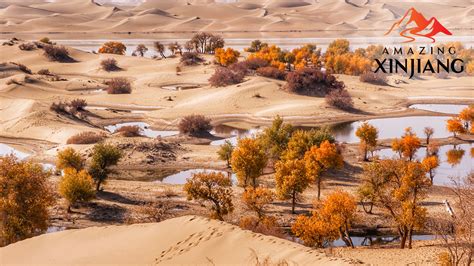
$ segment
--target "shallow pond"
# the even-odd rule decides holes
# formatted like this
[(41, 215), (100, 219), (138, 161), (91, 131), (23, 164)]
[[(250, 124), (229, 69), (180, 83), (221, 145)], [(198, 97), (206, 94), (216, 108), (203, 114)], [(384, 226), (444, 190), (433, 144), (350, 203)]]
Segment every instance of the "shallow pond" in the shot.
[(114, 133), (119, 129), (122, 127), (127, 126), (138, 126), (141, 130), (141, 135), (151, 138), (155, 138), (159, 136), (163, 137), (176, 135), (179, 134), (179, 131), (165, 131), (155, 130), (151, 129), (149, 124), (142, 122), (130, 122), (126, 123), (120, 123), (112, 125), (107, 126), (103, 127), (108, 131), (112, 133)]
[(12, 154), (18, 158), (18, 159), (22, 160), (30, 156), (30, 154), (20, 151), (8, 145), (1, 143), (0, 144), (0, 156), (4, 156)]
[[(464, 177), (473, 171), (474, 171), (474, 144), (460, 144), (458, 145), (444, 145), (439, 147), (438, 156), (440, 163), (439, 167), (435, 169), (435, 173), (433, 182), (437, 185), (450, 185), (450, 181), (449, 177)], [(399, 157), (394, 151), (388, 148), (376, 151), (375, 154), (383, 158)], [(416, 159), (421, 160), (426, 156), (426, 148), (423, 147), (418, 150), (416, 154)]]
[(231, 137), (213, 141), (209, 145), (218, 146), (223, 144), (227, 141), (230, 141), (234, 146), (237, 145), (238, 140), (239, 138), (252, 137), (256, 135), (262, 131), (262, 129), (260, 128), (244, 129), (240, 129), (224, 125), (220, 125), (215, 127), (214, 128), (210, 133), (214, 135), (219, 134), (231, 135)]
[(123, 170), (117, 171), (111, 175), (111, 179), (126, 180), (131, 180), (152, 182), (156, 182), (170, 184), (186, 184), (186, 179), (191, 178), (194, 173), (203, 172), (218, 172), (223, 173), (226, 175), (230, 175), (233, 183), (237, 183), (237, 178), (235, 174), (223, 170), (207, 169), (200, 168), (198, 169), (172, 169), (163, 168), (159, 169), (139, 170)]
[[(392, 235), (378, 236), (374, 235), (372, 236), (352, 236), (351, 238), (353, 242), (354, 246), (367, 246), (382, 245), (392, 243), (399, 243), (400, 241), (399, 236)], [(432, 240), (436, 238), (436, 236), (434, 235), (413, 235), (411, 240)], [(338, 239), (331, 244), (335, 247), (345, 247), (346, 245), (344, 241), (340, 239)]]
[[(383, 118), (367, 120), (368, 123), (378, 128), (379, 133), (377, 138), (381, 139), (398, 138), (402, 136), (406, 127), (411, 127), (416, 134), (420, 137), (424, 137), (423, 130), (426, 127), (432, 127), (434, 130), (433, 138), (444, 138), (453, 135), (446, 130), (446, 121), (451, 117), (447, 116), (414, 116), (410, 117)], [(356, 129), (365, 121), (355, 121), (357, 122), (342, 123), (332, 127), (332, 131), (337, 141), (341, 142), (354, 143), (359, 142), (359, 138), (355, 135)]]
[(409, 108), (414, 109), (424, 110), (443, 113), (452, 114), (458, 114), (465, 108), (469, 106), (467, 105), (447, 104), (414, 104), (409, 106)]

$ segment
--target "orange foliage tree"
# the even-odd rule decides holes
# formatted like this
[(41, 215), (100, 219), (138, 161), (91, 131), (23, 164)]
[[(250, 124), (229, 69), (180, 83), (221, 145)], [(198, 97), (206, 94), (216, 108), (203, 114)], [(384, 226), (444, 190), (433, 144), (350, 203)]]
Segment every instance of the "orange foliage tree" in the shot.
[(347, 245), (353, 247), (353, 244), (349, 234), (349, 231), (351, 224), (355, 219), (357, 206), (355, 198), (348, 193), (340, 190), (337, 190), (332, 193), (321, 203), (315, 202), (311, 218), (304, 215), (298, 216), (295, 222), (292, 226), (292, 232), (298, 237), (304, 241), (305, 245), (310, 246), (323, 247), (340, 237)]
[(462, 149), (452, 148), (454, 149), (451, 149), (446, 152), (447, 162), (453, 166), (459, 164), (461, 161), (465, 153), (466, 152)]
[(258, 218), (258, 220), (262, 220), (265, 216), (265, 212), (267, 205), (273, 201), (274, 197), (274, 193), (267, 188), (259, 187), (255, 188), (251, 187), (247, 187), (242, 196), (242, 201), (245, 205), (246, 209), (255, 212)]
[(237, 51), (231, 48), (224, 49), (222, 48), (217, 48), (215, 51), (215, 58), (218, 64), (222, 65), (223, 66), (227, 66), (237, 62), (240, 55), (241, 54)]
[(343, 158), (341, 154), (336, 145), (329, 142), (330, 141), (324, 140), (319, 147), (313, 146), (310, 150), (305, 153), (304, 158), (305, 166), (306, 170), (306, 174), (309, 175), (309, 179), (317, 181), (317, 188), (318, 192), (317, 197), (318, 201), (320, 199), (321, 181), (322, 183), (323, 173), (328, 170), (342, 167), (343, 163)]
[(474, 121), (474, 105), (469, 105), (469, 106), (465, 108), (461, 111), (458, 118), (464, 122), (464, 127), (466, 131), (469, 130), (469, 126), (470, 124), (472, 125)]
[(425, 169), (428, 173), (431, 181), (432, 184), (435, 172), (434, 174), (435, 167), (436, 169), (439, 165), (439, 161), (437, 156), (430, 156), (423, 159), (422, 163)]
[(231, 164), (232, 170), (236, 173), (240, 186), (245, 187), (251, 184), (254, 188), (258, 186), (257, 178), (262, 174), (263, 170), (267, 163), (267, 156), (259, 140), (250, 138), (243, 138), (238, 141), (238, 145), (232, 152)]
[(358, 190), (366, 192), (367, 197), (372, 200), (374, 204), (384, 210), (397, 226), (397, 230), (400, 236), (400, 247), (404, 249), (408, 240), (408, 248), (412, 247), (412, 237), (414, 229), (423, 228), (426, 218), (426, 208), (421, 206), (421, 202), (426, 196), (427, 191), (431, 185), (430, 179), (426, 175), (426, 168), (419, 162), (414, 162), (402, 160), (387, 159), (372, 162), (364, 166), (363, 182)]
[(124, 55), (126, 50), (126, 46), (122, 43), (120, 42), (110, 41), (105, 43), (99, 48), (98, 52), (101, 53), (116, 54), (120, 55)]
[(291, 199), (292, 203), (292, 213), (295, 214), (295, 207), (296, 203), (299, 199), (299, 195), (307, 188), (313, 180), (306, 174), (304, 162), (301, 160), (296, 159), (294, 160), (285, 160), (277, 162), (275, 166), (275, 177), (277, 194), (279, 198), (284, 200)]
[(396, 151), (399, 155), (404, 157), (410, 161), (414, 161), (413, 160), (417, 151), (421, 146), (421, 142), (420, 140), (412, 130), (409, 126), (408, 128), (405, 129), (405, 132), (401, 140), (395, 139), (392, 143), (392, 150)]
[(320, 60), (321, 55), (321, 51), (320, 49), (316, 49), (316, 46), (311, 44), (306, 44), (306, 45), (296, 48), (292, 50), (292, 54), (294, 55), (294, 59), (293, 62), (295, 66), (295, 69), (301, 69), (312, 66), (314, 67), (318, 67), (321, 65)]
[(32, 163), (27, 161), (19, 161), (16, 157), (12, 156), (0, 157), (0, 184), (3, 186), (0, 194), (0, 246), (16, 242), (45, 232), (48, 227), (48, 208), (53, 205), (55, 200), (51, 185), (48, 180), (50, 173), (43, 170), (41, 165)]
[(455, 138), (457, 134), (461, 134), (465, 133), (465, 129), (460, 119), (458, 118), (452, 118), (448, 120), (447, 121), (446, 128), (449, 132), (453, 133), (453, 135)]
[(212, 212), (211, 217), (215, 219), (223, 220), (224, 215), (231, 213), (234, 209), (232, 201), (232, 182), (230, 178), (222, 173), (212, 172), (202, 172), (200, 173), (193, 174), (192, 178), (189, 178), (183, 188), (187, 195), (188, 200), (192, 200), (194, 199), (199, 201), (210, 202)]
[(249, 55), (248, 59), (252, 59), (257, 58), (262, 59), (268, 62), (272, 66), (284, 71), (285, 67), (284, 52), (278, 47), (274, 45), (270, 45), (272, 46), (267, 46), (263, 47), (258, 51)]
[(369, 151), (373, 151), (377, 145), (378, 133), (378, 132), (377, 128), (373, 126), (366, 122), (362, 123), (357, 129), (355, 134), (360, 140), (360, 148), (364, 155), (363, 154), (364, 161), (368, 161), (368, 153)]

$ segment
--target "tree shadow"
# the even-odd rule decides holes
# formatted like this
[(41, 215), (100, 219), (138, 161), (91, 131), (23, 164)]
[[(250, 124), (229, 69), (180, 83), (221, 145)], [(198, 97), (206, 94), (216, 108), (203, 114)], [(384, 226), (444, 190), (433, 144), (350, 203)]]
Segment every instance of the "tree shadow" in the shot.
[(113, 205), (109, 205), (101, 203), (92, 203), (88, 205), (92, 211), (87, 215), (88, 220), (99, 222), (119, 222), (121, 223), (125, 221), (126, 213), (126, 209), (122, 207), (115, 204)]
[(108, 201), (124, 204), (135, 205), (140, 205), (145, 203), (144, 201), (136, 200), (125, 197), (119, 194), (113, 192), (103, 191), (99, 191), (97, 194), (97, 198), (102, 199)]

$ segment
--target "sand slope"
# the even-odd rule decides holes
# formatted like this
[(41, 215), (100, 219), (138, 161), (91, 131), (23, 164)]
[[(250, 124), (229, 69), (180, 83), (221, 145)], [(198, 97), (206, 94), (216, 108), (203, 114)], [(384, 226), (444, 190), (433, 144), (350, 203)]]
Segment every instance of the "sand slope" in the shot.
[(73, 230), (43, 235), (16, 243), (0, 249), (0, 264), (4, 265), (13, 264), (58, 264), (62, 265), (81, 264), (183, 264), (187, 263), (200, 264), (226, 264), (255, 265), (255, 255), (261, 261), (269, 255), (273, 263), (284, 260), (293, 265), (349, 265), (349, 260), (328, 257), (323, 253), (286, 240), (254, 233), (226, 223), (195, 216), (184, 216), (179, 218), (170, 219), (160, 223), (140, 224), (125, 226), (94, 227), (80, 230)]
[[(383, 36), (387, 29), (410, 8), (414, 7), (429, 18), (434, 16), (455, 35), (471, 35), (474, 21), (472, 14), (472, 0), (440, 1), (399, 1), (381, 0), (377, 1), (355, 0), (323, 0), (319, 1), (303, 0), (267, 0), (253, 1), (245, 0), (234, 3), (220, 3), (209, 0), (180, 1), (162, 0), (151, 0), (134, 7), (124, 7), (102, 6), (91, 0), (59, 0), (47, 3), (25, 2), (20, 5), (11, 1), (0, 0), (0, 31), (12, 33), (47, 33), (86, 32), (90, 34), (121, 32), (148, 33), (174, 33), (178, 32), (213, 31), (224, 33), (253, 32), (262, 32), (271, 33), (300, 31), (298, 37), (309, 36), (313, 37), (328, 36)], [(313, 35), (317, 30), (318, 36)]]

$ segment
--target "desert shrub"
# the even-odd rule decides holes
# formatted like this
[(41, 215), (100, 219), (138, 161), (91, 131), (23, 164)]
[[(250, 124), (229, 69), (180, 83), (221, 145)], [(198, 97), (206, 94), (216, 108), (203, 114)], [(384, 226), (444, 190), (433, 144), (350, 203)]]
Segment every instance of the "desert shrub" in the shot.
[(59, 101), (58, 103), (54, 102), (51, 104), (50, 109), (51, 110), (57, 113), (68, 113), (67, 110), (67, 104), (65, 102)]
[(99, 191), (102, 183), (105, 182), (111, 172), (110, 167), (116, 165), (122, 157), (122, 152), (116, 147), (112, 145), (99, 143), (99, 144), (94, 145), (92, 153), (92, 159), (91, 164), (89, 169), (89, 173), (92, 177), (96, 183), (96, 190)]
[(36, 45), (34, 43), (28, 42), (30, 43), (23, 43), (19, 45), (19, 49), (21, 50), (28, 51), (36, 49)]
[(222, 144), (217, 152), (219, 159), (222, 160), (226, 161), (227, 165), (227, 167), (230, 167), (230, 162), (232, 155), (232, 153), (234, 149), (234, 145), (228, 140), (226, 140), (224, 144)]
[(68, 211), (70, 211), (72, 206), (73, 206), (77, 203), (83, 202), (87, 202), (94, 198), (95, 194), (93, 181), (91, 176), (84, 170), (79, 171), (73, 168), (67, 168), (64, 170), (64, 174), (59, 183), (58, 191), (68, 202)]
[(125, 78), (113, 78), (112, 80), (107, 83), (108, 87), (107, 90), (108, 94), (130, 94), (132, 90), (130, 82)]
[(47, 232), (49, 216), (48, 209), (55, 203), (54, 194), (51, 185), (48, 180), (50, 173), (43, 170), (41, 165), (32, 163), (28, 161), (21, 161), (11, 155), (4, 157), (0, 157), (0, 182), (2, 189), (0, 195), (0, 228), (0, 246), (6, 245)]
[(244, 75), (248, 74), (249, 70), (248, 65), (245, 61), (240, 61), (242, 62), (237, 62), (230, 65), (227, 68), (234, 72), (239, 73), (240, 73), (243, 75)]
[(257, 70), (259, 68), (265, 67), (269, 66), (269, 62), (266, 60), (259, 58), (250, 58), (244, 61), (247, 65), (249, 69), (253, 70)]
[(235, 84), (241, 83), (245, 75), (245, 73), (237, 72), (238, 71), (233, 71), (228, 68), (222, 67), (217, 67), (214, 73), (209, 79), (210, 84), (215, 87), (225, 86)]
[(120, 42), (110, 41), (105, 43), (99, 48), (98, 52), (101, 53), (116, 54), (120, 55), (124, 55), (126, 50), (126, 46), (122, 43)]
[(47, 37), (44, 37), (40, 39), (39, 42), (47, 44), (52, 44), (51, 40)]
[(195, 136), (208, 132), (212, 129), (211, 120), (208, 118), (202, 115), (198, 115), (192, 114), (194, 115), (188, 115), (181, 119), (178, 126), (180, 133), (185, 134), (193, 135)]
[(210, 206), (212, 212), (211, 217), (216, 219), (223, 220), (223, 216), (231, 213), (234, 209), (232, 201), (232, 183), (231, 178), (221, 173), (211, 172), (202, 172), (200, 173), (193, 174), (192, 178), (189, 178), (183, 188), (187, 195), (188, 200), (193, 200), (193, 199), (204, 202), (208, 202), (212, 205)]
[(26, 66), (22, 64), (17, 64), (17, 65), (21, 71), (28, 74), (32, 74), (31, 68), (30, 70), (27, 66)]
[(101, 141), (105, 139), (106, 135), (103, 133), (98, 133), (90, 131), (86, 131), (88, 132), (82, 132), (71, 137), (67, 140), (67, 144), (93, 144)]
[(287, 85), (286, 87), (288, 91), (296, 93), (319, 96), (323, 96), (333, 90), (340, 89), (344, 88), (344, 83), (337, 80), (335, 76), (322, 72), (318, 69), (310, 68), (303, 68), (289, 73), (286, 77)]
[(284, 232), (280, 228), (275, 218), (276, 217), (269, 217), (267, 216), (261, 219), (253, 216), (245, 216), (240, 219), (239, 223), (239, 227), (243, 229), (250, 230), (257, 233), (278, 237), (284, 237)]
[(82, 170), (84, 166), (85, 162), (85, 161), (82, 157), (79, 152), (78, 152), (72, 148), (69, 147), (57, 153), (56, 168), (59, 170), (63, 170), (69, 168), (75, 169), (78, 171)]
[(148, 48), (143, 44), (138, 44), (134, 52), (135, 55), (140, 55), (142, 58), (148, 50)]
[(120, 67), (118, 67), (117, 62), (114, 58), (109, 58), (101, 61), (100, 64), (102, 69), (109, 72), (110, 71), (115, 71), (120, 70)]
[(346, 89), (337, 89), (339, 90), (334, 90), (330, 92), (325, 96), (325, 100), (328, 105), (344, 110), (349, 110), (353, 108), (353, 101), (350, 95)]
[(381, 72), (379, 72), (375, 73), (371, 71), (367, 71), (360, 75), (359, 79), (362, 83), (363, 82), (380, 85), (386, 85), (388, 80), (387, 79), (387, 75)]
[(37, 73), (40, 75), (52, 75), (52, 72), (49, 71), (49, 69), (40, 69)]
[(141, 130), (139, 126), (133, 125), (131, 126), (124, 126), (119, 128), (116, 132), (119, 132), (122, 136), (127, 137), (134, 137), (142, 135), (140, 134)]
[(285, 80), (286, 76), (286, 72), (274, 67), (268, 66), (269, 67), (264, 67), (258, 68), (256, 72), (257, 72), (258, 75), (270, 78), (281, 80)]
[(83, 111), (87, 105), (87, 104), (86, 100), (77, 98), (77, 99), (72, 100), (69, 104), (69, 105), (73, 110), (70, 112), (74, 113), (78, 111)]
[(44, 52), (44, 55), (49, 59), (53, 61), (64, 62), (70, 61), (72, 60), (70, 56), (69, 57), (69, 52), (66, 47), (62, 46), (49, 45), (45, 45), (43, 48)]
[(200, 63), (205, 61), (198, 53), (194, 52), (184, 52), (181, 57), (180, 62), (184, 65), (196, 65)]

